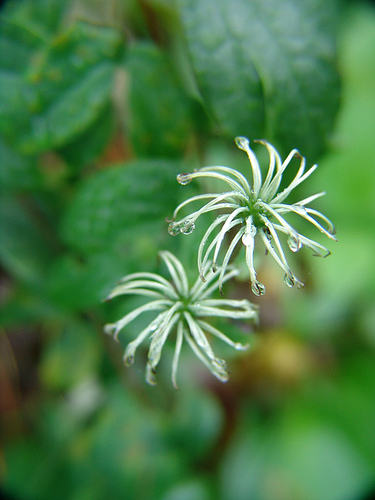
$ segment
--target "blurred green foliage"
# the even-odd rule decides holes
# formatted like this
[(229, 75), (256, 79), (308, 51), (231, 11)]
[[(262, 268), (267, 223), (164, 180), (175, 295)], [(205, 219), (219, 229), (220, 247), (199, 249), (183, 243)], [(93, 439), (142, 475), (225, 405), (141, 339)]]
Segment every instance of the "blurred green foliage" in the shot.
[[(371, 3), (286, 0), (143, 0), (8, 0), (1, 10), (0, 23), (0, 359), (0, 488), (21, 500), (97, 500), (105, 498), (135, 500), (362, 500), (375, 488), (375, 258), (375, 165), (375, 11)], [(161, 364), (157, 388), (145, 386), (142, 351), (129, 371), (121, 363), (122, 348), (103, 335), (102, 326), (134, 306), (133, 298), (104, 305), (102, 301), (118, 279), (131, 271), (159, 271), (156, 255), (161, 248), (176, 251), (194, 278), (196, 273), (195, 252), (202, 227), (188, 238), (168, 236), (165, 220), (189, 189), (194, 195), (196, 186), (178, 187), (175, 174), (206, 164), (221, 163), (248, 171), (242, 156), (231, 143), (235, 135), (267, 138), (286, 154), (294, 146), (320, 167), (309, 181), (308, 193), (327, 190), (318, 207), (337, 224), (339, 243), (332, 246), (332, 256), (322, 261), (300, 251), (296, 264), (307, 285), (303, 290), (286, 289), (268, 258), (260, 272), (267, 275), (267, 295), (261, 299), (260, 329), (251, 336), (251, 351), (229, 359), (232, 374), (229, 384), (219, 385), (186, 350), (180, 362), (180, 391), (171, 388), (168, 358)], [(225, 287), (228, 296), (253, 298), (247, 283), (239, 280)], [(240, 324), (229, 325), (236, 336), (250, 335)]]

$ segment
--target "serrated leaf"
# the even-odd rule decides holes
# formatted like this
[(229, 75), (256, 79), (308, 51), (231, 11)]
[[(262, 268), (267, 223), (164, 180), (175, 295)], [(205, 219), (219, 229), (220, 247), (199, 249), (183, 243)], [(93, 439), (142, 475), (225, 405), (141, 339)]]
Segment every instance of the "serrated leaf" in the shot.
[[(62, 146), (93, 123), (109, 101), (115, 67), (115, 62), (121, 43), (121, 37), (118, 31), (108, 27), (92, 26), (82, 22), (76, 23), (51, 37), (43, 38), (33, 37), (30, 52), (28, 40), (31, 36), (28, 30), (17, 25), (10, 18), (1, 20), (1, 28), (5, 27), (5, 34), (0, 40), (0, 44), (9, 48), (0, 60), (0, 93), (2, 97), (0, 104), (0, 127), (7, 141), (24, 153), (31, 154)], [(18, 54), (22, 54), (23, 66), (11, 63)]]
[(181, 155), (192, 132), (191, 102), (183, 91), (177, 77), (173, 72), (165, 53), (153, 44), (136, 44), (129, 50), (127, 66), (130, 77), (130, 89), (129, 102), (130, 108), (129, 131), (133, 147), (140, 156), (158, 156), (164, 157)]
[(87, 254), (100, 252), (109, 253), (116, 247), (121, 247), (125, 253), (127, 247), (136, 245), (132, 238), (138, 238), (143, 231), (154, 239), (160, 225), (170, 213), (175, 204), (178, 187), (176, 182), (177, 164), (166, 161), (154, 161), (140, 160), (113, 167), (97, 173), (83, 182), (68, 209), (62, 225), (63, 238), (72, 246)]
[(331, 129), (338, 106), (338, 77), (335, 65), (335, 51), (334, 28), (337, 15), (334, 2), (328, 5), (322, 0), (266, 0), (233, 0), (179, 0), (180, 12), (195, 75), (205, 103), (222, 132), (233, 137), (240, 134), (252, 138), (265, 137), (287, 151), (294, 147), (300, 148), (305, 155), (317, 155), (323, 148)]

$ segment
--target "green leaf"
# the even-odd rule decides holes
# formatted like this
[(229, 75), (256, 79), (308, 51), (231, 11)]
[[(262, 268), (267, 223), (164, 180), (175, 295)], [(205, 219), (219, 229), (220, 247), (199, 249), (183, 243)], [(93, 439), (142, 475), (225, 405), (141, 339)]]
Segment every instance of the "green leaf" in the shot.
[(43, 381), (51, 390), (67, 390), (76, 386), (94, 375), (97, 370), (97, 366), (100, 355), (100, 348), (101, 344), (94, 330), (86, 323), (78, 321), (72, 321), (58, 334), (53, 336), (49, 341), (43, 350), (40, 368), (40, 374)]
[(35, 222), (32, 210), (28, 210), (27, 202), (23, 205), (10, 197), (6, 196), (2, 196), (0, 203), (0, 225), (1, 229), (0, 248), (0, 260), (2, 265), (13, 275), (24, 281), (31, 283), (38, 283), (42, 282), (48, 265), (51, 262), (52, 254), (49, 243), (42, 230), (40, 225)]
[(170, 484), (184, 476), (186, 465), (180, 452), (171, 448), (165, 438), (166, 431), (159, 413), (154, 407), (141, 405), (134, 396), (125, 392), (123, 387), (117, 386), (112, 389), (108, 387), (106, 405), (92, 429), (90, 447), (87, 451), (85, 459), (89, 461), (90, 470), (86, 470), (91, 477), (90, 469), (101, 471), (106, 492), (113, 491), (112, 498), (126, 498), (130, 500), (147, 500), (154, 497), (157, 491), (156, 499)]
[(67, 10), (71, 4), (71, 0), (64, 2), (57, 0), (23, 0), (18, 2), (10, 1), (5, 2), (3, 16), (12, 20), (14, 24), (31, 33), (37, 34), (43, 38), (47, 37), (55, 32), (64, 19)]
[(191, 102), (183, 91), (177, 77), (173, 72), (165, 53), (153, 44), (136, 44), (129, 50), (127, 67), (130, 75), (130, 110), (129, 131), (133, 147), (138, 154), (144, 156), (158, 156), (167, 157), (181, 155), (188, 141), (192, 131)]
[(87, 128), (70, 142), (57, 151), (61, 156), (69, 165), (75, 169), (80, 169), (89, 165), (97, 159), (101, 155), (108, 144), (114, 132), (115, 122), (114, 111), (112, 105), (107, 105), (100, 114), (93, 124)]
[(173, 486), (161, 500), (192, 500), (190, 499), (199, 500), (209, 500), (213, 497), (209, 493), (209, 488), (205, 481), (201, 478), (197, 479), (189, 477), (188, 480)]
[(122, 253), (109, 248), (107, 253), (103, 252), (89, 257), (83, 262), (75, 256), (65, 255), (52, 264), (45, 281), (45, 294), (48, 298), (49, 303), (53, 304), (60, 311), (78, 312), (89, 307), (97, 307), (99, 303), (105, 299), (118, 280), (124, 275), (138, 269), (140, 265), (139, 261), (143, 259), (149, 261), (152, 266), (156, 261), (157, 248), (150, 240), (148, 247), (155, 251), (151, 257), (146, 255), (143, 249), (133, 246)]
[[(319, 500), (336, 500), (362, 498), (370, 486), (373, 478), (373, 471), (371, 465), (337, 423), (332, 424), (322, 415), (313, 414), (310, 409), (297, 404), (293, 407), (287, 408), (282, 416), (271, 422), (253, 425), (247, 432), (242, 428), (224, 461), (222, 471), (222, 487), (223, 497), (244, 500), (251, 498), (255, 500), (277, 500), (281, 498)], [(282, 486), (282, 496), (279, 495)]]
[[(31, 154), (64, 145), (80, 134), (95, 121), (109, 101), (115, 67), (115, 62), (121, 43), (120, 33), (112, 28), (92, 26), (82, 22), (76, 23), (51, 37), (43, 37), (37, 34), (31, 34), (28, 30), (16, 24), (12, 18), (1, 19), (2, 35), (0, 45), (7, 48), (0, 60), (0, 93), (3, 97), (0, 103), (0, 127), (7, 141), (24, 153)], [(22, 63), (12, 63), (19, 56)]]
[(154, 161), (140, 160), (113, 167), (97, 173), (83, 182), (67, 210), (62, 226), (63, 239), (72, 246), (85, 254), (102, 253), (112, 253), (117, 247), (124, 255), (129, 251), (129, 247), (133, 248), (140, 244), (147, 249), (147, 242), (155, 239), (161, 224), (165, 224), (165, 233), (167, 234), (165, 219), (171, 212), (176, 202), (176, 197), (179, 190), (176, 182), (177, 164), (166, 161)]
[(335, 63), (335, 44), (334, 35), (337, 13), (334, 2), (327, 3), (322, 0), (266, 0), (236, 0), (229, 2), (225, 0), (179, 0), (180, 12), (189, 52), (199, 88), (207, 108), (223, 133), (230, 136), (245, 135), (252, 139), (264, 136), (269, 140), (276, 143), (286, 151), (294, 147), (300, 148), (304, 155), (317, 155), (323, 148), (331, 129), (338, 105), (338, 79)]
[(238, 0), (231, 2), (223, 0), (191, 0), (179, 0), (181, 18), (185, 32), (187, 46), (197, 81), (203, 100), (203, 104), (222, 132), (232, 138), (237, 135), (248, 134), (252, 137), (261, 135), (263, 128), (265, 114), (261, 82), (258, 74), (248, 53), (248, 46), (247, 41), (241, 31), (245, 28), (249, 29), (248, 20), (244, 20), (234, 27), (232, 17), (237, 8), (237, 3), (245, 3)]
[(0, 165), (0, 191), (21, 190), (29, 190), (36, 189), (42, 185), (42, 177), (40, 172), (37, 168), (35, 157), (28, 157), (21, 155), (6, 145), (0, 136), (0, 156), (1, 160)]
[(219, 405), (209, 392), (198, 391), (197, 386), (190, 390), (185, 387), (175, 398), (173, 410), (171, 414), (171, 419), (168, 425), (169, 441), (178, 449), (184, 449), (186, 455), (192, 462), (195, 460), (202, 460), (210, 453), (220, 437), (223, 425), (223, 416)]

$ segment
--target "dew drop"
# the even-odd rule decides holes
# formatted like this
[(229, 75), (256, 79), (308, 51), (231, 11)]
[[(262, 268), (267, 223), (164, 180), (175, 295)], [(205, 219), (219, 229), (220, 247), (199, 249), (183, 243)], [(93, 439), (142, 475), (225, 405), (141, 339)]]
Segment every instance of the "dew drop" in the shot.
[(186, 173), (182, 173), (177, 175), (177, 179), (178, 183), (182, 185), (186, 185), (190, 183), (192, 179), (191, 180), (190, 174)]
[(216, 358), (211, 360), (212, 365), (216, 371), (217, 371), (219, 376), (222, 381), (227, 381), (229, 377), (227, 366), (225, 360), (218, 358)]
[(148, 361), (146, 372), (146, 381), (151, 385), (155, 385), (157, 384), (156, 377), (156, 373), (154, 365), (153, 367)]
[(235, 142), (238, 148), (242, 150), (245, 150), (249, 148), (249, 141), (246, 137), (240, 136), (235, 138)]
[(212, 366), (214, 370), (214, 374), (223, 382), (224, 382), (228, 381), (229, 377), (229, 375), (226, 364), (224, 360), (219, 358), (216, 358), (211, 361)]
[(257, 281), (253, 283), (251, 288), (253, 293), (258, 296), (264, 295), (266, 291), (265, 288), (265, 287), (261, 282)]
[(302, 245), (300, 241), (296, 236), (293, 235), (288, 238), (287, 243), (291, 251), (296, 253), (297, 252), (302, 248)]
[(168, 233), (173, 236), (175, 236), (180, 233), (180, 228), (179, 224), (173, 223), (173, 222), (168, 225)]
[(288, 287), (292, 288), (294, 286), (295, 282), (294, 276), (291, 274), (285, 274), (284, 277), (284, 282)]
[(247, 247), (251, 245), (254, 240), (254, 238), (248, 233), (244, 233), (244, 235), (242, 237), (242, 243)]
[(134, 363), (134, 355), (130, 354), (130, 355), (124, 357), (124, 361), (125, 365), (130, 366)]
[(254, 240), (254, 236), (252, 234), (248, 233), (244, 233), (244, 235), (242, 237), (242, 243), (247, 247), (251, 246), (253, 244)]
[(249, 349), (250, 345), (248, 344), (235, 343), (234, 346), (236, 350), (243, 350), (241, 351)]
[(192, 222), (187, 222), (181, 226), (180, 231), (182, 234), (187, 235), (191, 234), (194, 230), (195, 228), (195, 224)]
[(219, 358), (215, 358), (215, 360), (213, 360), (213, 364), (217, 364), (216, 365), (224, 368), (225, 370), (226, 368), (226, 363), (224, 359)]
[(149, 330), (150, 332), (154, 332), (156, 331), (158, 327), (158, 323), (156, 322), (152, 324), (151, 323)]

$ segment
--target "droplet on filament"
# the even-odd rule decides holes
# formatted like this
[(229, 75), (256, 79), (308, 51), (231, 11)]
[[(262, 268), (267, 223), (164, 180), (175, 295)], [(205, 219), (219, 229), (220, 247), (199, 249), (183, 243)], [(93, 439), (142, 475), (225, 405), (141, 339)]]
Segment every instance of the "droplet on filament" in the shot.
[(302, 247), (302, 245), (298, 237), (294, 235), (292, 235), (288, 238), (287, 243), (289, 247), (292, 252), (298, 252)]
[(179, 224), (178, 224), (171, 222), (168, 226), (168, 233), (173, 236), (175, 236), (180, 233), (180, 228)]
[(288, 287), (292, 288), (294, 286), (295, 282), (295, 280), (292, 274), (285, 274), (284, 278), (284, 282)]
[(186, 173), (182, 173), (177, 175), (177, 179), (178, 183), (182, 185), (186, 185), (190, 183), (191, 181), (191, 179), (190, 174)]
[(195, 224), (192, 222), (186, 222), (185, 224), (181, 225), (180, 230), (181, 233), (185, 235), (189, 235), (190, 234), (194, 231), (195, 227)]

